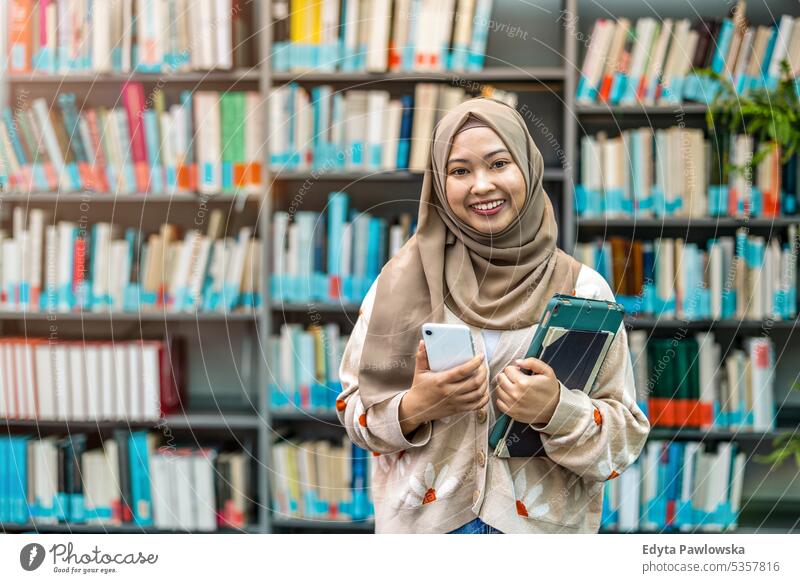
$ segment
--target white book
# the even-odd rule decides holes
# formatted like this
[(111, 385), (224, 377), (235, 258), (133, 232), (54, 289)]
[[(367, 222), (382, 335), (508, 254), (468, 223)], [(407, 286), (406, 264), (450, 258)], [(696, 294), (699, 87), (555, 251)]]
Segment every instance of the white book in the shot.
[(113, 360), (114, 390), (114, 400), (116, 407), (116, 418), (123, 420), (135, 420), (137, 419), (130, 410), (129, 385), (129, 362), (126, 343), (116, 342), (112, 347)]
[[(345, 165), (348, 170), (364, 168), (365, 162), (367, 134), (368, 119), (368, 92), (360, 90), (351, 90), (346, 93), (344, 106), (345, 112), (344, 125), (345, 123), (346, 157)], [(361, 150), (360, 157), (356, 151)]]
[(409, 170), (413, 172), (424, 172), (428, 164), (430, 138), (433, 132), (439, 89), (438, 85), (430, 83), (418, 83), (415, 88), (414, 105), (414, 114), (412, 124), (411, 149), (409, 163)]
[(781, 75), (781, 63), (786, 57), (794, 22), (793, 16), (783, 14), (781, 17), (776, 38), (769, 65), (768, 72), (768, 78), (779, 80)]
[(103, 419), (103, 392), (101, 386), (100, 353), (100, 346), (96, 343), (84, 343), (85, 377), (87, 405), (87, 418), (92, 421)]
[(86, 389), (85, 362), (82, 343), (68, 343), (69, 359), (71, 404), (71, 418), (77, 420), (84, 420), (88, 419), (88, 409)]
[(18, 349), (22, 354), (23, 378), (23, 385), (27, 404), (26, 417), (29, 419), (39, 419), (39, 401), (37, 380), (35, 376), (35, 348), (39, 342), (33, 341), (27, 341), (19, 345)]
[(198, 8), (199, 28), (195, 30), (201, 35), (194, 47), (198, 50), (193, 50), (191, 54), (198, 53), (197, 68), (206, 69), (213, 69), (215, 64), (215, 48), (216, 42), (210, 35), (206, 36), (207, 31), (214, 31), (215, 27), (214, 19), (215, 15), (215, 0), (200, 0), (194, 5)]
[(54, 353), (53, 358), (55, 367), (54, 374), (57, 417), (60, 420), (66, 420), (73, 419), (72, 412), (70, 362), (68, 345), (65, 343), (58, 343), (53, 346)]
[(171, 530), (178, 526), (174, 516), (174, 509), (170, 503), (170, 496), (169, 492), (174, 488), (174, 483), (171, 479), (171, 470), (170, 466), (172, 459), (171, 454), (159, 454), (153, 456), (151, 460), (151, 488), (153, 503), (153, 510), (154, 524), (156, 528), (164, 530)]
[(24, 372), (25, 363), (23, 346), (22, 342), (16, 341), (9, 344), (11, 355), (12, 367), (12, 373), (14, 377), (16, 412), (17, 417), (23, 419), (31, 419), (28, 402), (28, 395), (25, 383), (25, 370)]
[[(409, 38), (412, 0), (395, 0), (394, 5), (394, 14), (392, 20), (392, 43), (395, 53), (393, 58), (390, 54), (389, 63), (389, 70), (395, 72), (402, 69), (402, 57), (405, 49), (409, 42)], [(465, 45), (469, 42), (469, 37), (466, 38)]]
[[(256, 169), (260, 168), (262, 159), (264, 155), (263, 122), (261, 95), (257, 92), (247, 92), (245, 96), (245, 125), (244, 130), (245, 152), (245, 160)], [(255, 194), (260, 190), (260, 172), (254, 171), (244, 190), (246, 193)], [(274, 129), (279, 126), (269, 126)], [(281, 132), (272, 132), (276, 135)]]
[(0, 418), (13, 418), (13, 412), (12, 406), (13, 400), (13, 378), (11, 378), (11, 369), (8, 365), (6, 359), (6, 353), (10, 351), (11, 344), (6, 342), (0, 342), (0, 364), (3, 369), (0, 373)]
[(142, 362), (141, 341), (132, 341), (124, 344), (124, 349), (128, 375), (127, 390), (128, 415), (131, 420), (140, 421), (145, 420), (144, 414), (142, 370)]
[(30, 295), (29, 309), (38, 311), (39, 305), (34, 305), (34, 301), (38, 300), (38, 296), (42, 286), (42, 276), (41, 269), (43, 253), (44, 224), (45, 216), (44, 211), (40, 209), (31, 209), (29, 212), (28, 229), (29, 235), (28, 239), (30, 248), (29, 255), (30, 267), (28, 283), (30, 284), (32, 293)]
[(46, 420), (54, 420), (58, 418), (55, 392), (56, 388), (53, 368), (53, 359), (52, 348), (49, 341), (44, 341), (34, 346), (35, 371), (37, 387), (37, 393), (39, 409), (39, 419)]
[(369, 26), (366, 64), (368, 71), (375, 72), (382, 72), (387, 70), (387, 59), (389, 39), (389, 33), (391, 13), (391, 0), (373, 0), (369, 5)]
[(141, 381), (143, 401), (143, 418), (149, 420), (154, 420), (159, 418), (160, 414), (160, 394), (159, 353), (160, 343), (156, 342), (145, 342), (141, 342)]
[(384, 122), (386, 118), (390, 95), (388, 91), (382, 91), (375, 90), (367, 92), (367, 123), (366, 148), (364, 159), (367, 170), (376, 170), (380, 169), (383, 160), (382, 151), (384, 136), (386, 131), (386, 126)]
[[(701, 452), (702, 444), (699, 442), (687, 442), (685, 445), (682, 472), (682, 476), (680, 498), (681, 501), (692, 501), (694, 504), (695, 494), (695, 469), (698, 453)], [(682, 524), (679, 528), (683, 531), (688, 531), (695, 527), (691, 525)]]
[(213, 5), (215, 8), (214, 20), (215, 38), (214, 54), (215, 60), (215, 67), (223, 69), (231, 69), (233, 65), (232, 19), (232, 11), (231, 0), (213, 0)]
[(345, 3), (345, 18), (343, 38), (343, 46), (346, 56), (354, 56), (358, 54), (360, 50), (359, 45), (359, 22), (364, 16), (360, 14), (360, 8), (361, 4), (360, 0), (343, 0)]
[(122, 419), (121, 409), (125, 408), (123, 403), (118, 406), (116, 396), (116, 377), (115, 372), (114, 349), (112, 344), (108, 343), (101, 343), (99, 346), (99, 369), (101, 393), (101, 418), (105, 420), (118, 419)]
[(194, 487), (193, 478), (194, 474), (193, 461), (190, 455), (182, 454), (176, 456), (171, 465), (173, 471), (172, 480), (173, 488), (175, 492), (175, 499), (177, 502), (177, 528), (190, 531), (196, 530), (194, 491)]
[(214, 466), (214, 453), (210, 450), (200, 450), (192, 457), (194, 464), (194, 490), (196, 501), (196, 530), (203, 532), (210, 532), (216, 530), (216, 505), (214, 477), (216, 473)]
[(57, 183), (61, 189), (69, 190), (70, 186), (68, 177), (64, 170), (65, 153), (61, 151), (49, 114), (49, 106), (44, 98), (38, 98), (33, 101), (32, 109), (47, 152), (54, 170), (57, 176)]
[(621, 474), (618, 480), (611, 483), (618, 486), (619, 498), (618, 530), (621, 532), (634, 531), (638, 530), (639, 526), (641, 493), (641, 466), (638, 464), (633, 464), (627, 468), (627, 470)]
[(195, 150), (198, 169), (198, 190), (203, 194), (215, 194), (221, 190), (221, 150), (220, 115), (218, 95), (216, 92), (204, 91), (194, 93), (193, 106), (195, 128), (199, 128), (196, 133)]
[(655, 95), (649, 91), (650, 87), (656, 88), (655, 84), (661, 77), (664, 69), (667, 49), (669, 41), (672, 35), (673, 23), (672, 19), (668, 18), (661, 23), (661, 25), (651, 58), (647, 66), (646, 73), (646, 77), (648, 85), (645, 95), (644, 102), (652, 105), (655, 101)]
[(225, 278), (225, 283), (230, 293), (236, 296), (240, 293), (245, 262), (247, 251), (252, 235), (252, 228), (248, 227), (244, 227), (240, 229), (236, 244), (234, 253), (226, 271)]
[[(662, 443), (661, 441), (653, 440), (647, 442), (641, 464), (642, 468), (642, 476), (641, 480), (642, 486), (642, 502), (645, 507), (651, 501), (655, 499), (658, 487), (658, 464), (660, 456)], [(642, 516), (641, 525), (643, 530), (650, 530), (658, 528), (659, 525), (649, 520), (646, 513)]]
[[(581, 68), (581, 75), (591, 87), (598, 88), (603, 71), (603, 64), (606, 59), (614, 33), (615, 23), (608, 19), (598, 19), (595, 22), (591, 36), (591, 40)], [(580, 101), (587, 101), (587, 98)]]
[[(453, 42), (452, 46), (453, 50), (462, 53), (468, 50), (471, 41), (474, 22), (475, 8), (476, 0), (458, 0), (455, 16), (455, 21), (453, 33)], [(408, 14), (408, 9), (403, 13)], [(466, 62), (467, 58), (462, 61)]]

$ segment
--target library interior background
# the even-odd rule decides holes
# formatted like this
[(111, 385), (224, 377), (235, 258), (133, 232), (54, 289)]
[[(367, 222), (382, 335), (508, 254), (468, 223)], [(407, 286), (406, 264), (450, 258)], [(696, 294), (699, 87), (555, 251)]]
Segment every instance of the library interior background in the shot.
[(3, 533), (245, 532), (252, 533), (375, 532), (370, 476), (376, 465), (401, 461), (359, 449), (349, 440), (338, 413), (339, 363), (364, 296), (387, 260), (413, 235), (430, 137), (437, 119), (463, 100), (482, 94), (518, 109), (545, 160), (543, 183), (559, 222), (559, 246), (604, 276), (623, 306), (639, 402), (652, 427), (638, 461), (605, 484), (600, 532), (796, 532), (800, 527), (800, 340), (797, 333), (800, 170), (800, 3), (788, 0), (531, 0), (112, 0), (105, 2), (10, 0), (1, 4), (0, 41), (6, 52), (0, 78), (0, 527)]

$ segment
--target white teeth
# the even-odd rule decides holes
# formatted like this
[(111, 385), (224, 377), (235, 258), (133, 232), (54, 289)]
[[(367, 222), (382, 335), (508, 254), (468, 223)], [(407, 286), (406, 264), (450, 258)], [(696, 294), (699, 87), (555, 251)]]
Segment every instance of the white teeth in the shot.
[(500, 205), (505, 201), (499, 200), (497, 201), (492, 201), (488, 203), (483, 203), (471, 205), (472, 208), (479, 210), (490, 210)]

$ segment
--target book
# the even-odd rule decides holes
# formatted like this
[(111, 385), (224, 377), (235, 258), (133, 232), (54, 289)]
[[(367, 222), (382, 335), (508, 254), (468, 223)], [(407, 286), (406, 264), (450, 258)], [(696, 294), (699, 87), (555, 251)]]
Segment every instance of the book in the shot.
[(14, 208), (14, 228), (10, 234), (0, 231), (3, 259), (0, 268), (0, 307), (11, 310), (70, 312), (84, 310), (98, 312), (127, 312), (158, 309), (173, 312), (209, 311), (224, 312), (257, 308), (261, 303), (260, 277), (261, 269), (261, 242), (254, 238), (251, 227), (241, 227), (235, 236), (224, 237), (218, 228), (222, 220), (222, 210), (212, 210), (205, 230), (189, 229), (181, 236), (176, 225), (164, 224), (155, 232), (147, 234), (131, 228), (123, 230), (119, 225), (101, 222), (79, 228), (77, 223), (61, 221), (44, 226), (45, 215), (41, 209), (33, 209), (26, 215), (24, 206)]
[(710, 102), (720, 90), (719, 82), (710, 77), (697, 74), (692, 70), (707, 68), (730, 82), (737, 93), (743, 94), (756, 88), (774, 89), (781, 75), (781, 62), (788, 62), (792, 80), (797, 78), (800, 60), (800, 27), (794, 17), (787, 15), (775, 15), (775, 25), (748, 25), (745, 12), (746, 2), (737, 2), (724, 18), (707, 21), (699, 20), (693, 23), (688, 19), (658, 21), (648, 16), (637, 20), (601, 18), (595, 21), (583, 57), (576, 98), (579, 103), (606, 103), (610, 105), (641, 103), (646, 105), (679, 103), (685, 101)]
[(280, 441), (272, 445), (272, 463), (276, 471), (270, 473), (271, 508), (276, 514), (285, 517), (293, 517), (322, 520), (343, 521), (365, 520), (373, 516), (374, 509), (370, 493), (373, 457), (354, 445), (345, 437), (339, 442), (330, 442), (326, 440), (305, 441), (294, 439)]
[(33, 99), (30, 107), (4, 111), (0, 128), (0, 153), (3, 167), (7, 169), (8, 191), (30, 194), (41, 191), (81, 192), (85, 190), (107, 194), (185, 194), (189, 193), (238, 195), (258, 193), (262, 187), (260, 98), (257, 92), (183, 91), (175, 104), (167, 105), (165, 94), (159, 88), (146, 98), (143, 84), (129, 80), (122, 87), (122, 106), (109, 109), (79, 103), (74, 93), (65, 92), (58, 95), (52, 108), (44, 98)]
[(796, 243), (797, 226), (791, 225), (782, 236), (775, 230), (769, 239), (759, 235), (748, 235), (745, 229), (738, 229), (735, 237), (723, 236), (712, 238), (703, 245), (678, 239), (662, 238), (631, 244), (629, 240), (616, 236), (576, 245), (575, 256), (613, 282), (617, 300), (630, 313), (691, 320), (724, 319), (760, 319), (791, 320), (797, 315), (797, 265), (791, 250)]
[(196, 1), (174, 0), (134, 2), (130, 0), (91, 3), (48, 0), (17, 0), (10, 6), (8, 54), (11, 72), (20, 74), (33, 72), (49, 74), (92, 73), (177, 73), (196, 70), (228, 70), (255, 66), (252, 48), (256, 13), (251, 3), (238, 0), (202, 0)]
[[(641, 128), (622, 131), (621, 135), (613, 137), (604, 132), (581, 137), (581, 178), (575, 189), (576, 211), (583, 217), (653, 217), (680, 216), (701, 218), (711, 216), (770, 217), (797, 213), (798, 158), (793, 154), (785, 164), (781, 164), (781, 153), (777, 143), (755, 144), (751, 136), (719, 134), (713, 132), (707, 140), (702, 130), (673, 127), (659, 129)], [(767, 153), (756, 167), (752, 181), (742, 170), (762, 145)]]
[[(316, 86), (310, 91), (295, 82), (271, 90), (268, 100), (268, 112), (271, 130), (270, 143), (270, 165), (275, 173), (308, 170), (316, 172), (373, 171), (408, 170), (412, 172), (422, 172), (427, 159), (429, 143), (435, 122), (447, 111), (473, 94), (460, 87), (444, 87), (434, 83), (417, 83), (413, 95), (392, 96), (388, 91), (355, 89), (339, 92), (329, 85)], [(517, 94), (486, 85), (480, 87), (480, 94), (506, 102), (516, 107)]]
[(66, 437), (7, 436), (0, 438), (0, 520), (4, 524), (90, 524), (111, 526), (128, 524), (170, 531), (212, 532), (222, 528), (242, 529), (250, 520), (252, 492), (245, 452), (182, 444), (157, 447), (157, 434), (141, 431), (117, 430), (112, 437), (97, 438), (83, 433), (72, 433)]
[[(169, 337), (163, 341), (150, 340), (105, 342), (99, 341), (52, 341), (45, 338), (23, 338), (7, 337), (0, 340), (0, 361), (8, 367), (0, 380), (0, 415), (9, 419), (50, 421), (55, 420), (78, 421), (128, 420), (136, 422), (151, 421), (182, 411), (188, 404), (183, 378), (183, 340)], [(69, 389), (67, 395), (59, 390), (63, 388)]]
[(605, 530), (617, 532), (722, 532), (736, 530), (742, 501), (742, 488), (746, 466), (746, 456), (734, 443), (721, 442), (712, 447), (704, 443), (691, 441), (672, 442), (650, 440), (637, 461), (629, 467), (616, 479), (605, 482), (601, 526)]

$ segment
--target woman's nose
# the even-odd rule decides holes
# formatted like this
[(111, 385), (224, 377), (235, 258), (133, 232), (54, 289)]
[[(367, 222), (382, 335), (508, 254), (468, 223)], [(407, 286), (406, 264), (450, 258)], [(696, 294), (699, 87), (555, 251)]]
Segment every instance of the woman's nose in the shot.
[(495, 185), (486, 172), (480, 170), (473, 173), (474, 181), (471, 189), (473, 194), (478, 195), (482, 195), (487, 194), (495, 190)]

